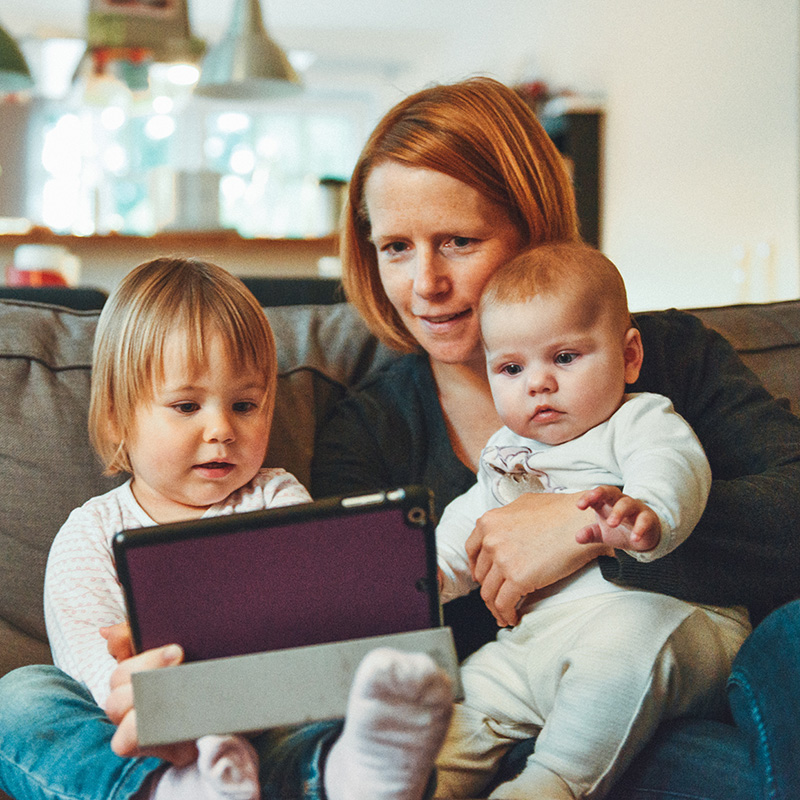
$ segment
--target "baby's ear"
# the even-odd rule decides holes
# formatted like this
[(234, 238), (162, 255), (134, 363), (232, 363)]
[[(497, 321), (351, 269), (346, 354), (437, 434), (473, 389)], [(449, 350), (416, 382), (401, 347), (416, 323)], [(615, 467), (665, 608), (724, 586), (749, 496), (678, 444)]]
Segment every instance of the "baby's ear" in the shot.
[(623, 345), (624, 365), (624, 374), (626, 384), (632, 384), (638, 379), (643, 361), (643, 346), (640, 331), (636, 328), (632, 327), (626, 332)]

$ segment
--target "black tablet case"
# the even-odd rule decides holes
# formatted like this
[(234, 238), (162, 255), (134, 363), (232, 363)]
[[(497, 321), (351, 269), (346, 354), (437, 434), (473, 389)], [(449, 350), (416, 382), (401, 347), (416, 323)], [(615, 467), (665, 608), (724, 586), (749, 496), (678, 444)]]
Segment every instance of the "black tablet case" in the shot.
[(125, 594), (136, 651), (176, 642), (184, 648), (187, 662), (426, 629), (442, 625), (437, 585), (432, 493), (423, 487), (407, 487), (358, 496), (331, 498), (307, 504), (123, 531), (112, 540), (117, 569)]

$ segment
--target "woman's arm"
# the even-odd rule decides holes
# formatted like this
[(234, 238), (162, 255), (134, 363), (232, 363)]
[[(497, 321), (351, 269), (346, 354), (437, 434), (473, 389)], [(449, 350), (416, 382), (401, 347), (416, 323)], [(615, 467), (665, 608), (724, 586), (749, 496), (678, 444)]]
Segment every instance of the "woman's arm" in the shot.
[(525, 493), (506, 506), (488, 511), (480, 517), (466, 546), (475, 579), (481, 584), (481, 596), (499, 625), (514, 625), (519, 621), (517, 606), (521, 598), (571, 575), (597, 557), (612, 552), (605, 544), (578, 544), (575, 533), (595, 518), (593, 510), (579, 510), (577, 500), (581, 493)]
[(800, 421), (768, 393), (723, 337), (703, 326), (695, 317), (677, 311), (645, 315), (640, 320), (645, 350), (643, 371), (633, 390), (666, 393), (697, 434), (707, 454), (714, 478), (705, 512), (689, 539), (672, 553), (651, 564), (640, 564), (625, 554), (601, 562), (605, 577), (625, 585), (664, 592), (689, 600), (724, 605), (743, 604), (764, 612), (800, 594)]

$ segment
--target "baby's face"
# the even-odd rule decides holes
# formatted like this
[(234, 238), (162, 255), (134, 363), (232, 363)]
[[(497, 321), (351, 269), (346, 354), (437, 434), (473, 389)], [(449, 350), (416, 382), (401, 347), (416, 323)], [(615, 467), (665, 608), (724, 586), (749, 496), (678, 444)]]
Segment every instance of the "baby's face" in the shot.
[(262, 466), (265, 456), (269, 431), (265, 376), (252, 371), (235, 369), (219, 335), (212, 338), (206, 352), (206, 363), (198, 370), (191, 370), (187, 362), (184, 338), (176, 335), (167, 340), (164, 356), (164, 379), (155, 386), (153, 400), (137, 405), (131, 438), (126, 444), (133, 470), (132, 489), (137, 500), (151, 517), (159, 523), (202, 516), (204, 511), (250, 481)]
[(606, 314), (589, 322), (574, 304), (554, 297), (537, 296), (527, 302), (490, 306), (481, 313), (481, 328), (486, 351), (488, 377), (496, 407), (505, 425), (519, 435), (552, 445), (571, 440), (609, 418), (622, 403), (626, 382), (633, 382), (638, 375), (638, 366), (631, 370), (630, 335), (640, 344), (637, 331), (628, 331), (623, 338), (618, 325), (613, 325)]

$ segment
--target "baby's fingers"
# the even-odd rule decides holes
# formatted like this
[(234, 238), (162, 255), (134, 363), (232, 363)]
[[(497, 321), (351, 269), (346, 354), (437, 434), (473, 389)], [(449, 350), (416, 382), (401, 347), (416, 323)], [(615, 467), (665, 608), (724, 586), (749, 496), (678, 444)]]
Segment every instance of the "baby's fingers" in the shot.
[(585, 510), (591, 507), (599, 514), (603, 508), (614, 503), (620, 495), (620, 490), (616, 487), (601, 485), (587, 491), (580, 495), (577, 501), (578, 508)]

